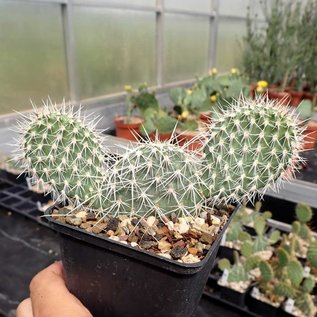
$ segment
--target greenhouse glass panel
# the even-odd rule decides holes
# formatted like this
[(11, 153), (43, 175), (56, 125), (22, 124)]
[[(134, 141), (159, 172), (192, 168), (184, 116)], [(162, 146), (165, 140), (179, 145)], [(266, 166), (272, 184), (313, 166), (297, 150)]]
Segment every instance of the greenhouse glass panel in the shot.
[(184, 10), (194, 12), (199, 12), (206, 13), (210, 12), (211, 8), (211, 1), (209, 0), (165, 0), (164, 5), (167, 10), (169, 9)]
[(152, 13), (101, 8), (81, 7), (74, 7), (74, 22), (77, 59), (79, 71), (81, 98), (88, 98), (122, 91), (125, 84), (129, 84), (135, 86), (145, 81), (151, 85), (155, 83), (155, 69), (156, 65), (155, 58), (155, 13)]
[(61, 8), (59, 5), (49, 4), (1, 1), (0, 8), (0, 114), (9, 113), (15, 110), (24, 110), (31, 109), (30, 98), (36, 103), (40, 103), (49, 96), (58, 102), (64, 97), (67, 99), (69, 95), (68, 91), (66, 66), (65, 57)]
[(164, 82), (171, 82), (194, 78), (197, 75), (201, 75), (207, 72), (208, 65), (209, 31), (210, 30), (208, 18), (195, 17), (191, 16), (184, 16), (172, 14), (166, 14), (164, 22)]
[[(115, 5), (119, 5), (136, 6), (140, 6), (155, 7), (156, 1), (157, 0), (103, 0), (99, 2), (103, 4), (105, 4), (110, 3), (108, 4)], [(73, 0), (73, 2), (74, 4), (83, 2), (81, 1)]]
[(219, 13), (220, 15), (229, 16), (242, 17), (246, 17), (247, 13), (247, 10), (250, 5), (251, 0), (220, 0), (219, 3)]
[(245, 20), (236, 20), (228, 18), (220, 18), (218, 28), (218, 37), (217, 46), (216, 61), (217, 68), (221, 71), (227, 71), (233, 67), (241, 67), (242, 63), (243, 43), (243, 38), (246, 33), (246, 24)]

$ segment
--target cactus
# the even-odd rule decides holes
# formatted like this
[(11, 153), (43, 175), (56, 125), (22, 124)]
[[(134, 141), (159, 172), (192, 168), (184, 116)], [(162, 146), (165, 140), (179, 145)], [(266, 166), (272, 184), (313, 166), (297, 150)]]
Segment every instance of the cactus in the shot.
[(303, 239), (306, 240), (310, 240), (311, 238), (311, 231), (307, 224), (307, 223), (311, 221), (313, 215), (311, 207), (305, 204), (297, 204), (295, 209), (296, 215), (297, 218), (300, 224), (299, 232), (296, 233)]
[(261, 261), (259, 264), (259, 268), (261, 273), (261, 278), (264, 282), (268, 282), (273, 279), (274, 275), (274, 273), (273, 269), (269, 263), (265, 261)]
[(311, 265), (315, 268), (317, 268), (317, 242), (311, 242), (308, 248), (307, 255), (307, 259)]
[(264, 98), (258, 98), (254, 100), (247, 100), (242, 97), (234, 103), (221, 115), (214, 117), (208, 131), (203, 149), (205, 155), (206, 167), (203, 175), (206, 183), (206, 194), (214, 201), (219, 200), (223, 202), (249, 200), (253, 198), (258, 191), (264, 192), (269, 188), (278, 189), (283, 179), (292, 177), (296, 166), (295, 162), (301, 160), (299, 153), (302, 148), (302, 132), (303, 128), (299, 128), (297, 120), (289, 109), (280, 105), (274, 101), (268, 101)]
[(292, 260), (288, 262), (286, 267), (287, 271), (288, 278), (289, 278), (294, 288), (298, 288), (300, 284), (304, 277), (304, 272), (302, 266), (298, 260)]
[(219, 269), (223, 271), (226, 269), (229, 271), (228, 279), (228, 283), (235, 282), (244, 282), (249, 280), (250, 279), (249, 272), (243, 264), (240, 259), (237, 251), (234, 251), (234, 263), (231, 267), (230, 261), (226, 258), (219, 260), (218, 265)]
[(98, 209), (102, 208), (102, 202), (100, 189), (107, 176), (107, 171), (104, 163), (107, 152), (101, 145), (101, 135), (96, 131), (95, 126), (96, 122), (85, 119), (81, 119), (81, 109), (75, 112), (73, 107), (68, 107), (64, 104), (62, 108), (58, 108), (49, 101), (42, 109), (36, 109), (31, 116), (20, 123), (22, 137), (20, 141), (21, 158), (25, 160), (25, 168), (31, 175), (34, 181), (50, 185), (51, 190), (57, 201), (70, 201), (75, 204), (84, 204), (94, 209)]
[(178, 216), (188, 216), (196, 214), (202, 206), (203, 198), (200, 191), (200, 182), (197, 159), (182, 148), (173, 145), (168, 142), (161, 142), (157, 141), (153, 142), (148, 141), (133, 148), (128, 150), (113, 166), (109, 176), (109, 180), (104, 189), (105, 200), (109, 201), (107, 211), (112, 214), (128, 214), (132, 216), (143, 216), (153, 214), (161, 216), (167, 216), (174, 213)]

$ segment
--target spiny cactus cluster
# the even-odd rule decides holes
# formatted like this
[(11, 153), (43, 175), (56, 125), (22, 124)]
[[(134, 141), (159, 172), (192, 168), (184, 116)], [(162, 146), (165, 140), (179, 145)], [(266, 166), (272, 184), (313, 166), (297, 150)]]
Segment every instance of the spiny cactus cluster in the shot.
[(241, 99), (212, 123), (206, 136), (207, 141), (204, 147), (205, 156), (201, 158), (193, 157), (182, 147), (178, 147), (170, 142), (148, 141), (128, 150), (111, 169), (105, 162), (109, 156), (102, 145), (101, 138), (94, 128), (94, 123), (89, 123), (87, 119), (81, 119), (80, 111), (74, 112), (73, 108), (64, 106), (60, 109), (51, 104), (46, 104), (43, 109), (38, 109), (22, 125), (20, 148), (26, 163), (26, 170), (38, 181), (50, 184), (55, 196), (61, 200), (69, 200), (76, 205), (85, 205), (101, 214), (118, 214), (147, 215), (151, 213), (162, 215), (174, 213), (178, 215), (193, 215), (199, 211), (207, 198), (211, 199), (214, 204), (249, 198), (258, 190), (266, 190), (280, 177), (284, 178), (286, 172), (295, 168), (294, 160), (300, 160), (299, 153), (302, 136), (298, 123), (292, 114), (278, 106), (263, 99), (248, 101)]
[(107, 169), (104, 168), (107, 152), (102, 146), (101, 134), (96, 131), (95, 127), (96, 121), (81, 117), (81, 110), (74, 111), (73, 107), (65, 107), (58, 108), (49, 102), (44, 105), (43, 109), (39, 110), (35, 109), (34, 113), (29, 117), (24, 119), (20, 124), (22, 131), (22, 137), (20, 141), (20, 146), (25, 163), (25, 168), (31, 175), (34, 181), (50, 185), (56, 200), (61, 201), (69, 200), (75, 204), (84, 204), (94, 209), (98, 209), (102, 206), (101, 196), (95, 195), (100, 191), (101, 185), (106, 179)]
[(301, 160), (299, 153), (302, 146), (302, 131), (289, 109), (279, 105), (272, 101), (268, 101), (264, 98), (258, 98), (254, 100), (247, 100), (241, 97), (225, 111), (212, 120), (203, 150), (207, 164), (204, 174), (206, 185), (207, 196), (226, 202), (253, 198), (258, 191), (264, 192), (269, 188), (278, 188), (281, 179), (289, 177), (294, 171), (297, 162)]

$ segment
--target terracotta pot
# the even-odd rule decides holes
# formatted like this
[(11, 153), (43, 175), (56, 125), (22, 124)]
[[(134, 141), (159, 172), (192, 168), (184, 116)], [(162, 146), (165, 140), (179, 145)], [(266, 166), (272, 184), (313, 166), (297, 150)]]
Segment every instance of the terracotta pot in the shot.
[(185, 145), (185, 148), (189, 150), (200, 151), (202, 147), (203, 143), (202, 144), (202, 139), (198, 138), (199, 133), (195, 131), (184, 131), (182, 132), (178, 132), (177, 137), (177, 143), (180, 147), (181, 146)]
[(314, 94), (310, 92), (304, 92), (304, 94), (303, 99), (307, 99), (312, 100), (314, 99)]
[(136, 141), (139, 139), (139, 129), (144, 120), (142, 118), (138, 117), (131, 117), (131, 119), (129, 123), (125, 122), (126, 117), (124, 116), (118, 116), (120, 117), (115, 117), (114, 122), (116, 129), (116, 136), (122, 138), (129, 140)]
[[(161, 141), (166, 141), (171, 139), (172, 137), (172, 133), (158, 133), (157, 136), (158, 140)], [(156, 138), (156, 132), (151, 132), (149, 136), (152, 141), (154, 141)]]
[(304, 92), (302, 91), (298, 91), (290, 90), (289, 92), (291, 96), (291, 100), (290, 105), (294, 107), (297, 107), (304, 98)]
[(288, 106), (291, 99), (291, 95), (289, 93), (281, 91), (279, 91), (275, 89), (269, 88), (268, 91), (268, 98), (270, 99), (274, 99), (279, 100), (282, 105)]
[(211, 123), (211, 115), (210, 111), (208, 111), (200, 113), (200, 117), (199, 118), (201, 122), (202, 120), (203, 124), (208, 125)]
[(304, 145), (304, 149), (313, 149), (317, 140), (317, 121), (309, 121), (305, 131), (304, 132), (305, 136), (304, 139), (305, 143)]

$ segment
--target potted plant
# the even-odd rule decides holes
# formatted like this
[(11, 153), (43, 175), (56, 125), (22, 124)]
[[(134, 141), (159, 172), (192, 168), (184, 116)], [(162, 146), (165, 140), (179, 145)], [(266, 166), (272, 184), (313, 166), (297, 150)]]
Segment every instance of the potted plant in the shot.
[[(101, 137), (94, 129), (92, 123), (88, 123), (70, 108), (47, 105), (37, 111), (22, 124), (20, 150), (27, 170), (36, 181), (49, 184), (56, 201), (62, 204), (46, 212), (52, 227), (60, 233), (62, 261), (64, 265), (66, 282), (71, 292), (82, 301), (95, 316), (191, 316), (198, 303), (223, 234), (233, 209), (227, 206), (230, 201), (238, 202), (252, 197), (259, 190), (264, 191), (285, 175), (285, 169), (294, 168), (294, 156), (298, 157), (301, 146), (301, 131), (292, 115), (284, 109), (267, 104), (265, 99), (250, 101), (240, 100), (212, 122), (205, 136), (204, 156), (198, 158), (184, 149), (167, 142), (149, 142), (141, 143), (130, 149), (115, 162), (108, 158), (108, 152), (102, 145)], [(255, 142), (262, 146), (261, 151), (249, 151), (249, 142)], [(280, 139), (285, 137), (285, 126), (288, 132), (284, 147), (280, 146)], [(272, 139), (272, 134), (278, 136), (268, 143), (266, 138)], [(252, 124), (256, 118), (260, 124)], [(257, 164), (249, 164), (250, 160)]]
[(198, 151), (202, 149), (203, 143), (202, 133), (198, 132), (201, 128), (198, 119), (199, 115), (198, 108), (205, 100), (207, 95), (203, 89), (199, 89), (187, 90), (181, 87), (176, 87), (169, 90), (169, 95), (174, 104), (173, 112), (173, 116), (178, 120), (176, 135), (177, 144), (181, 146), (185, 146), (188, 150)]
[(225, 299), (230, 299), (230, 303), (231, 302), (239, 306), (244, 307), (246, 294), (250, 286), (252, 281), (252, 276), (248, 273), (255, 268), (259, 259), (256, 257), (249, 257), (248, 259), (242, 260), (237, 251), (234, 251), (234, 262), (233, 266), (228, 259), (224, 258), (218, 261), (218, 266), (223, 273), (222, 277), (218, 281), (218, 283), (221, 287), (221, 297)]
[(305, 126), (304, 136), (305, 134), (304, 141), (305, 141), (304, 146), (305, 149), (313, 149), (317, 140), (317, 122), (311, 119), (311, 118), (313, 114), (313, 105), (311, 100), (306, 99), (301, 102), (296, 110), (299, 116), (303, 121), (303, 125)]
[(152, 108), (149, 108), (143, 112), (144, 122), (139, 132), (146, 138), (148, 137), (152, 140), (159, 139), (157, 140), (164, 141), (169, 140), (174, 138), (174, 132), (177, 124), (177, 120), (171, 116), (165, 111), (161, 109), (157, 110)]
[(132, 115), (134, 110), (138, 109), (143, 115), (146, 109), (150, 109), (159, 110), (159, 104), (157, 100), (154, 92), (149, 92), (148, 87), (146, 83), (140, 85), (136, 93), (135, 93), (130, 85), (125, 86), (125, 90), (127, 93), (126, 103), (127, 103), (127, 116), (119, 116), (115, 117), (114, 121), (116, 128), (116, 136), (124, 138), (129, 140), (136, 141), (139, 137), (140, 132), (140, 128), (143, 123), (144, 119), (141, 117)]

